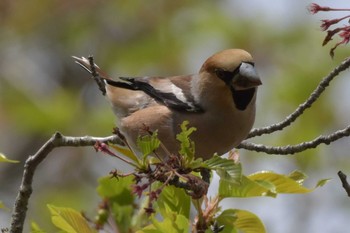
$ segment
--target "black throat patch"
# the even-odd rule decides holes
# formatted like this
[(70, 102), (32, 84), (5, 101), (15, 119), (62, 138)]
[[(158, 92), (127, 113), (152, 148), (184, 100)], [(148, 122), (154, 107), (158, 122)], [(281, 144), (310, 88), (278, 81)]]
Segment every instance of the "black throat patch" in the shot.
[(232, 86), (231, 88), (232, 96), (234, 103), (238, 110), (243, 111), (244, 111), (252, 100), (256, 91), (256, 88), (251, 88), (243, 90), (235, 90)]

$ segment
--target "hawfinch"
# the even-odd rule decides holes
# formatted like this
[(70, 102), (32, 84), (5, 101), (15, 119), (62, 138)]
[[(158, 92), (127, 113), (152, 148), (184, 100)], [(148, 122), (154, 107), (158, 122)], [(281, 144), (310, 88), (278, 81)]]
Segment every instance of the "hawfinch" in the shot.
[[(257, 88), (262, 83), (255, 69), (252, 57), (248, 52), (240, 49), (229, 49), (214, 54), (205, 61), (198, 74), (167, 77), (141, 77), (137, 78), (127, 77), (111, 78), (95, 65), (96, 69), (104, 83), (107, 98), (111, 104), (114, 112), (118, 119), (117, 126), (133, 150), (137, 151), (136, 143), (138, 136), (144, 132), (145, 126), (152, 131), (158, 130), (158, 137), (168, 150), (173, 154), (177, 154), (179, 150), (179, 143), (176, 139), (176, 135), (180, 130), (181, 123), (186, 120), (197, 129), (190, 137), (195, 143), (195, 156), (207, 159), (211, 157), (216, 153), (222, 155), (241, 143), (247, 136), (253, 125), (255, 118), (255, 107)], [(91, 73), (91, 66), (86, 58), (73, 57), (78, 64)], [(160, 148), (158, 154), (164, 157), (168, 155)]]

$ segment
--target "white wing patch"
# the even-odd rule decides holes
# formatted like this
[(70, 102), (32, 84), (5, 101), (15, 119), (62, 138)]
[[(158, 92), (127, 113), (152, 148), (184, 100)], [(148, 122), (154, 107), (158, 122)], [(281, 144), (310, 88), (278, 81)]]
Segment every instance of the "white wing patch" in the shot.
[[(187, 98), (182, 89), (177, 86), (170, 81), (168, 80), (161, 80), (163, 81), (161, 85), (156, 86), (155, 88), (165, 93), (169, 93), (173, 94), (176, 98), (177, 99), (183, 103), (189, 106), (191, 108), (187, 111), (191, 111), (190, 109), (193, 109), (194, 112), (195, 107), (193, 103), (187, 99)], [(157, 88), (160, 87), (162, 88)]]
[(176, 97), (178, 99), (182, 101), (183, 102), (188, 103), (188, 101), (183, 92), (183, 90), (176, 86), (177, 85), (171, 84), (171, 93), (173, 93)]
[(107, 80), (107, 83), (113, 86), (124, 88), (131, 90), (140, 90), (145, 93), (155, 101), (163, 104), (171, 108), (176, 109), (180, 111), (197, 112), (203, 112), (203, 110), (200, 106), (193, 103), (191, 99), (188, 99), (188, 92), (187, 96), (183, 89), (175, 84), (169, 80), (155, 77), (151, 78), (147, 77), (139, 78), (135, 78), (119, 77), (125, 82), (111, 80)]

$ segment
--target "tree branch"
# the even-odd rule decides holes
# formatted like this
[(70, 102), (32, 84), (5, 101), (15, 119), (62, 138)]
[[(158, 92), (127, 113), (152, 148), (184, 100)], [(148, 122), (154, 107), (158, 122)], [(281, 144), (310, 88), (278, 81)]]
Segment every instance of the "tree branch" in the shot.
[(33, 155), (29, 156), (24, 165), (24, 170), (21, 185), (17, 195), (13, 209), (11, 226), (10, 233), (20, 233), (23, 231), (23, 227), (28, 207), (28, 202), (31, 194), (33, 190), (32, 187), (33, 178), (35, 171), (37, 167), (48, 155), (54, 148), (59, 147), (68, 147), (93, 146), (97, 141), (104, 142), (110, 142), (118, 144), (122, 144), (119, 138), (115, 135), (103, 138), (86, 136), (82, 137), (74, 137), (64, 136), (58, 132), (57, 132)]
[(345, 128), (328, 135), (322, 135), (318, 137), (311, 141), (300, 143), (300, 144), (284, 146), (275, 147), (271, 146), (266, 146), (261, 144), (257, 144), (245, 141), (240, 144), (237, 148), (241, 148), (253, 151), (259, 152), (263, 152), (269, 154), (275, 154), (284, 155), (293, 154), (304, 151), (308, 149), (315, 148), (319, 145), (322, 144), (329, 144), (332, 142), (344, 137), (350, 136), (350, 126), (349, 126)]
[(350, 186), (348, 182), (347, 181), (347, 177), (341, 170), (340, 172), (339, 170), (338, 175), (341, 181), (342, 185), (346, 192), (349, 197), (350, 197)]
[(320, 96), (325, 90), (327, 86), (329, 86), (330, 82), (343, 71), (350, 67), (350, 58), (346, 58), (342, 63), (329, 73), (330, 74), (323, 79), (305, 102), (299, 105), (297, 109), (292, 113), (286, 117), (283, 121), (266, 127), (258, 128), (254, 128), (249, 134), (247, 138), (250, 138), (263, 135), (264, 134), (270, 134), (276, 131), (279, 131), (283, 129), (288, 126), (296, 120), (306, 109), (311, 107), (312, 105)]

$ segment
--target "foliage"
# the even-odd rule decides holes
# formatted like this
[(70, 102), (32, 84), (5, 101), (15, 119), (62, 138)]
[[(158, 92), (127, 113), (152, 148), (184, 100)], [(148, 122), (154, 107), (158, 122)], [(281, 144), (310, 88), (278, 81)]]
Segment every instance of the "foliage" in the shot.
[(49, 210), (50, 210), (52, 222), (55, 226), (68, 233), (78, 233), (82, 232), (87, 233), (91, 233), (96, 232), (90, 228), (87, 222), (80, 213), (70, 208), (66, 208), (58, 207), (52, 205), (48, 205)]
[(3, 202), (1, 200), (0, 203), (0, 209), (6, 208), (5, 207), (5, 206)]
[[(15, 160), (8, 159), (4, 154), (0, 153), (0, 163), (19, 163), (19, 161)], [(2, 201), (0, 199), (0, 209), (8, 209)]]
[(4, 154), (0, 153), (0, 162), (15, 163), (19, 163), (19, 161), (15, 160), (8, 159)]
[(37, 223), (33, 222), (31, 224), (31, 233), (45, 233), (45, 231), (41, 229)]
[[(256, 118), (256, 126), (268, 124), (285, 116), (304, 99), (307, 94), (334, 64), (319, 46), (323, 39), (322, 32), (315, 27), (316, 18), (305, 13), (305, 1), (280, 1), (277, 8), (272, 6), (270, 1), (258, 1), (252, 7), (245, 1), (209, 1), (198, 4), (192, 1), (104, 1), (87, 1), (82, 4), (74, 1), (35, 1), (0, 1), (2, 34), (1, 46), (0, 110), (1, 146), (3, 151), (16, 156), (23, 155), (20, 161), (55, 130), (76, 135), (105, 135), (110, 129), (113, 121), (112, 114), (95, 87), (67, 58), (71, 55), (81, 55), (94, 54), (100, 65), (113, 75), (165, 75), (197, 72), (203, 58), (215, 51), (230, 47), (244, 48), (253, 53), (260, 73), (264, 76), (264, 85), (259, 94), (258, 112), (264, 112)], [(36, 188), (31, 200), (39, 205), (32, 205), (27, 218), (34, 219), (42, 209), (40, 203), (53, 202), (61, 192), (50, 191), (56, 195), (46, 195), (45, 191), (59, 188), (68, 190), (72, 182), (77, 189), (86, 191), (86, 184), (95, 183), (94, 172), (109, 166), (101, 159), (96, 162), (91, 162), (93, 156), (81, 156), (81, 149), (59, 151), (65, 156), (53, 156), (34, 181), (43, 185)], [(322, 100), (287, 132), (257, 139), (259, 143), (272, 143), (276, 145), (290, 144), (307, 140), (322, 132), (328, 132), (339, 126), (348, 122), (346, 105), (341, 100), (345, 99), (347, 79), (341, 79)], [(346, 154), (348, 143), (340, 143), (310, 151), (286, 159), (282, 156), (262, 156), (256, 153), (248, 153), (249, 166), (256, 167), (269, 161), (268, 166), (272, 167), (285, 161), (315, 176), (328, 170), (349, 169)], [(283, 224), (288, 230), (292, 224), (294, 231), (309, 231), (318, 224), (320, 208), (334, 201), (334, 185), (323, 191), (322, 202), (308, 202), (312, 224), (307, 224), (308, 229), (298, 230), (301, 225), (294, 223), (304, 211), (304, 205), (300, 205)], [(7, 166), (1, 166), (0, 179), (2, 196), (13, 197), (13, 191), (21, 174), (8, 171)], [(332, 207), (332, 211), (344, 215), (342, 206), (345, 200), (339, 197)], [(328, 221), (327, 227), (345, 228), (346, 221)], [(334, 63), (348, 55), (346, 49), (337, 51)], [(57, 170), (49, 166), (57, 167), (56, 158), (65, 159)], [(75, 202), (88, 207), (92, 204), (80, 199)], [(72, 179), (60, 179), (62, 172)], [(288, 211), (283, 204), (280, 209)], [(268, 212), (266, 218), (272, 217)]]
[[(187, 127), (189, 122), (184, 122), (181, 126), (181, 131), (177, 138), (180, 142), (181, 146), (177, 160), (169, 154), (169, 159), (165, 161), (157, 157), (156, 151), (161, 144), (155, 131), (138, 139), (138, 145), (143, 154), (140, 158), (135, 155), (131, 156), (130, 152), (124, 154), (135, 167), (135, 172), (126, 175), (116, 171), (111, 172), (111, 176), (100, 178), (97, 192), (101, 199), (95, 219), (92, 220), (73, 209), (48, 205), (52, 218), (52, 223), (60, 230), (71, 233), (80, 232), (96, 232), (102, 230), (110, 229), (114, 232), (126, 233), (131, 232), (143, 233), (180, 232), (196, 231), (234, 233), (238, 232), (253, 233), (266, 233), (264, 225), (256, 215), (248, 211), (239, 209), (223, 209), (220, 204), (225, 198), (274, 197), (281, 193), (294, 194), (299, 194), (311, 192), (317, 187), (325, 184), (327, 180), (321, 180), (315, 187), (310, 189), (303, 186), (306, 175), (298, 170), (287, 175), (279, 174), (269, 171), (262, 171), (247, 175), (242, 174), (242, 164), (237, 160), (238, 152), (232, 153), (227, 159), (215, 155), (211, 159), (204, 161), (195, 158), (195, 146), (189, 135), (196, 129)], [(218, 192), (215, 197), (207, 198), (206, 194), (207, 188), (202, 192), (197, 193), (198, 187), (205, 184), (198, 175), (199, 169), (208, 169), (217, 173), (220, 178)], [(110, 155), (121, 158), (104, 145), (99, 145), (100, 150)], [(190, 216), (192, 202), (198, 215), (194, 218)], [(37, 225), (32, 224), (32, 232), (43, 232)], [(117, 151), (121, 152), (117, 146)]]

